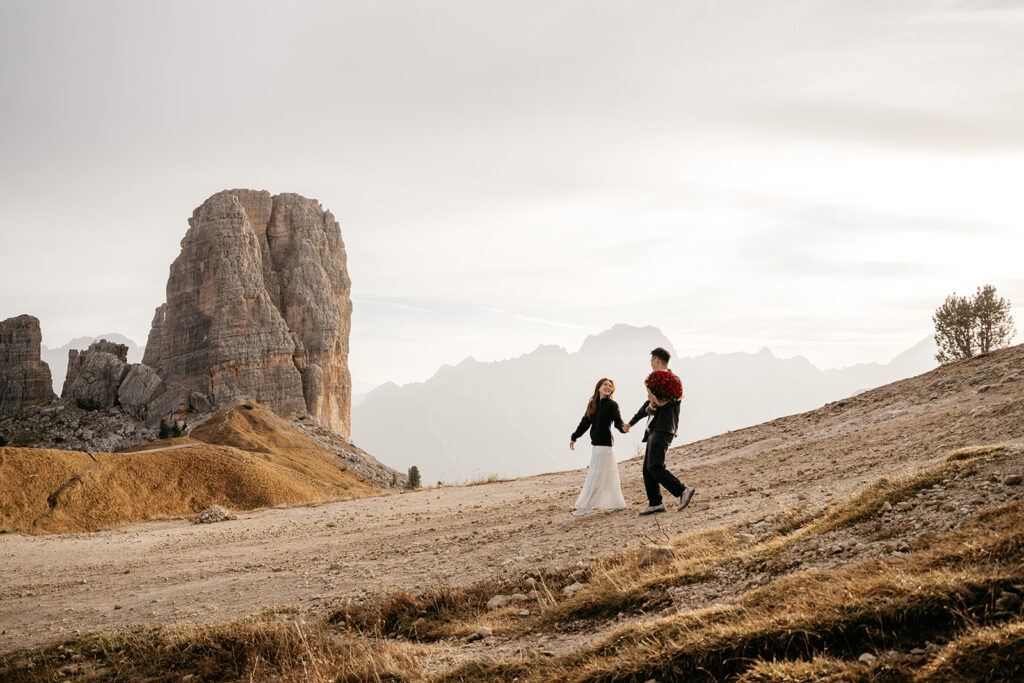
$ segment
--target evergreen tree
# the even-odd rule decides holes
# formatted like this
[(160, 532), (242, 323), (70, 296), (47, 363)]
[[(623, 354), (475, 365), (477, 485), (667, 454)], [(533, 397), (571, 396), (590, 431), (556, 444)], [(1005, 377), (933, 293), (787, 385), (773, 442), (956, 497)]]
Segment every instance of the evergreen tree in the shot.
[(408, 479), (407, 488), (411, 490), (418, 489), (421, 485), (421, 476), (417, 466), (413, 465), (408, 469)]
[(973, 357), (978, 354), (1007, 346), (1015, 334), (1010, 302), (997, 296), (994, 286), (979, 287), (973, 298), (951, 294), (932, 316), (935, 327), (935, 341), (940, 349), (935, 357), (941, 364)]
[(162, 418), (160, 422), (158, 434), (158, 439), (165, 439), (171, 437), (171, 430), (166, 420)]
[(976, 321), (976, 336), (979, 353), (986, 353), (992, 350), (1008, 346), (1015, 334), (1010, 302), (1001, 297), (997, 297), (995, 287), (986, 284), (983, 288), (979, 288), (972, 302)]

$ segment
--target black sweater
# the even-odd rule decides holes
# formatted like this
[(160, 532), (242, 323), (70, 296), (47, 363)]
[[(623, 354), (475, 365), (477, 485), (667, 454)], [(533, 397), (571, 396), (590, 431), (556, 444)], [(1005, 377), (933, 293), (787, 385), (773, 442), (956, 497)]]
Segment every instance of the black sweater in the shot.
[(596, 446), (613, 446), (613, 439), (611, 427), (613, 422), (621, 433), (623, 429), (623, 423), (618, 404), (610, 398), (601, 398), (592, 416), (584, 415), (571, 437), (571, 441), (576, 441), (589, 427), (591, 443)]
[[(680, 401), (675, 401), (666, 405), (660, 406), (650, 418), (643, 441), (647, 441), (647, 434), (651, 432), (662, 432), (677, 435), (680, 411)], [(642, 419), (647, 416), (646, 410), (650, 402), (646, 400), (634, 417), (630, 420), (629, 425), (634, 425)]]

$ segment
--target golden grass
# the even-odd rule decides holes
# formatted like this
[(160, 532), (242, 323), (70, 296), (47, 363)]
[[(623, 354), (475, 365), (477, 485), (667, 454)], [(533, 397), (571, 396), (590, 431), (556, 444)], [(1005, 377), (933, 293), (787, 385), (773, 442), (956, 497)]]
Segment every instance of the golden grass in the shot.
[(132, 630), (83, 638), (41, 651), (0, 661), (0, 678), (11, 683), (39, 683), (69, 676), (107, 680), (179, 681), (188, 674), (198, 680), (225, 681), (275, 680), (280, 681), (362, 681), (407, 680), (417, 675), (416, 661), (424, 648), (415, 644), (377, 643), (355, 638), (341, 638), (327, 629), (323, 622), (279, 621), (255, 618), (221, 625), (178, 625), (162, 628)]
[(189, 436), (160, 441), (123, 453), (92, 453), (21, 448), (0, 448), (0, 529), (28, 533), (57, 533), (82, 532), (148, 520), (192, 515), (211, 505), (221, 505), (234, 511), (322, 502), (379, 494), (382, 490), (361, 480), (339, 463), (337, 457), (304, 433), (262, 406), (253, 403), (251, 410), (238, 407), (214, 416), (206, 423), (192, 430)]
[(1005, 451), (1006, 445), (999, 444), (959, 449), (952, 452), (939, 464), (900, 476), (883, 477), (864, 488), (850, 498), (842, 501), (827, 509), (819, 516), (812, 519), (796, 519), (786, 531), (799, 531), (800, 535), (817, 534), (852, 525), (879, 513), (886, 502), (893, 505), (909, 499), (919, 491), (939, 483), (945, 479), (970, 469), (974, 460), (985, 456), (1000, 457)]

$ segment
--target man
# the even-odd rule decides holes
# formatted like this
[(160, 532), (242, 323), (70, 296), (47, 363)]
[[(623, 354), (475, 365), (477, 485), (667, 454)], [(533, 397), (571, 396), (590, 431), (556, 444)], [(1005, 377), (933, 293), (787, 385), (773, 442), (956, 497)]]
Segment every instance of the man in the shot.
[[(645, 454), (643, 468), (643, 477), (649, 506), (639, 513), (642, 516), (665, 512), (666, 508), (662, 502), (661, 485), (679, 500), (677, 510), (683, 510), (688, 506), (695, 492), (693, 487), (685, 486), (670, 472), (665, 468), (665, 459), (667, 450), (678, 430), (680, 407), (680, 401), (671, 401), (662, 403), (654, 399), (646, 401), (625, 428), (625, 432), (643, 418), (651, 415), (643, 440), (647, 444)], [(654, 371), (668, 371), (669, 352), (663, 348), (659, 347), (651, 351), (650, 365)], [(650, 405), (654, 413), (647, 410)]]

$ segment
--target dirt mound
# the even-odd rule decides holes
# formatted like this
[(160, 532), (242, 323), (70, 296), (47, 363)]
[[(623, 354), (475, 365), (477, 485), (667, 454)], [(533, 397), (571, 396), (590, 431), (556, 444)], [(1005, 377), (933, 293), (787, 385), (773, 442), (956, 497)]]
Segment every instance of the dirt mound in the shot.
[(184, 437), (160, 441), (123, 453), (89, 453), (21, 448), (0, 448), (0, 490), (6, 491), (0, 507), (0, 529), (28, 533), (57, 533), (80, 532), (158, 518), (191, 515), (213, 505), (240, 510), (353, 498), (380, 493), (381, 489), (363, 478), (329, 450), (286, 421), (257, 404), (249, 403), (219, 413)]

